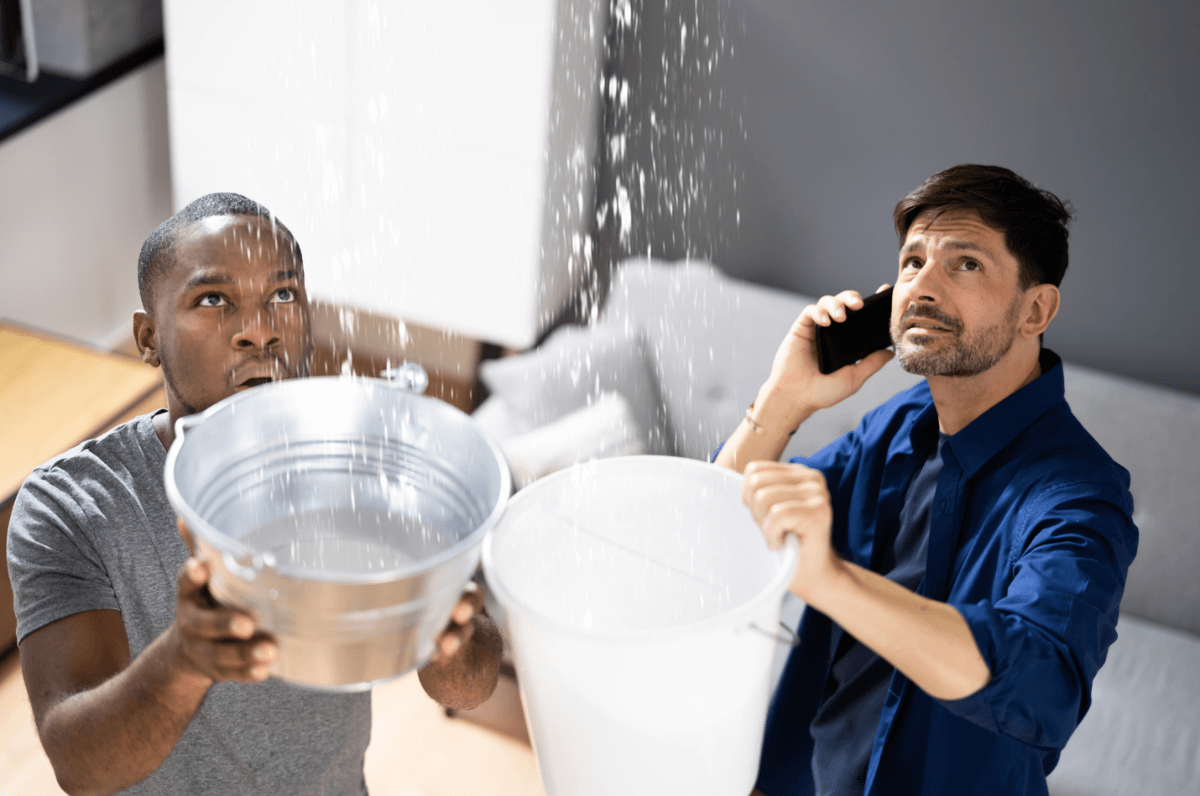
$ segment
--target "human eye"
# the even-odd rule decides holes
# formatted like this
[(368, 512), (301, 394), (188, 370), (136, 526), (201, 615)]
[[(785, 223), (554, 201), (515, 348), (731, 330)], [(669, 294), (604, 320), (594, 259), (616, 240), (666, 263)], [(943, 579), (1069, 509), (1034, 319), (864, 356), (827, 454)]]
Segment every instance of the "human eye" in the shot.
[(219, 307), (229, 304), (225, 297), (218, 293), (207, 293), (200, 297), (197, 303), (198, 306), (211, 307)]
[(921, 258), (915, 257), (909, 257), (902, 262), (902, 269), (919, 270), (922, 266)]
[(295, 301), (297, 297), (296, 292), (292, 287), (285, 287), (275, 291), (271, 298), (271, 303), (291, 303)]
[(969, 271), (977, 271), (982, 270), (982, 266), (975, 260), (968, 259), (963, 261), (960, 267), (962, 270)]

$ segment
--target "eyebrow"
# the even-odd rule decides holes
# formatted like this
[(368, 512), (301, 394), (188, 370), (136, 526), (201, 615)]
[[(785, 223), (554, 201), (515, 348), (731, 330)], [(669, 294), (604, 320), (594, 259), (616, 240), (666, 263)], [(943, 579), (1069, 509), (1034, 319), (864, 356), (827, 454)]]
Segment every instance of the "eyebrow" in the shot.
[[(192, 277), (185, 286), (184, 291), (203, 286), (224, 285), (233, 284), (236, 280), (228, 274), (210, 273), (202, 273)], [(271, 274), (269, 281), (273, 283), (297, 280), (297, 272), (293, 270), (281, 270)]]
[(191, 278), (185, 286), (184, 290), (189, 290), (196, 287), (203, 286), (232, 284), (235, 280), (231, 276), (223, 274), (207, 273), (201, 273)]
[[(990, 254), (987, 249), (971, 241), (950, 239), (944, 245), (946, 249), (961, 251), (977, 251), (986, 254)], [(909, 242), (901, 249), (901, 254), (907, 254), (917, 249), (924, 249), (926, 244), (918, 239)]]

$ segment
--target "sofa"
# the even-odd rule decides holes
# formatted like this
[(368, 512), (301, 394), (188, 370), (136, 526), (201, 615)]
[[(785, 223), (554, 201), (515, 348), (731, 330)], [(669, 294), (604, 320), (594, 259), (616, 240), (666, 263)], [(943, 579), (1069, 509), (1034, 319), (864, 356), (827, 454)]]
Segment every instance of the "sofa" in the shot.
[[(773, 354), (793, 320), (812, 298), (731, 279), (709, 264), (636, 259), (617, 266), (599, 319), (592, 327), (560, 327), (534, 351), (483, 363), (480, 376), (492, 394), (474, 415), (504, 446), (521, 484), (581, 459), (635, 453), (663, 454), (705, 459), (738, 423), (770, 369)], [(1146, 796), (1200, 793), (1200, 398), (1065, 363), (1066, 397), (1077, 417), (1115, 459), (1130, 471), (1141, 545), (1129, 573), (1115, 642), (1093, 686), (1093, 703), (1048, 780), (1054, 796)], [(892, 362), (841, 405), (816, 413), (791, 440), (784, 456), (810, 453), (854, 427), (862, 414), (918, 380)], [(785, 621), (796, 622), (803, 607), (793, 598), (785, 607)]]

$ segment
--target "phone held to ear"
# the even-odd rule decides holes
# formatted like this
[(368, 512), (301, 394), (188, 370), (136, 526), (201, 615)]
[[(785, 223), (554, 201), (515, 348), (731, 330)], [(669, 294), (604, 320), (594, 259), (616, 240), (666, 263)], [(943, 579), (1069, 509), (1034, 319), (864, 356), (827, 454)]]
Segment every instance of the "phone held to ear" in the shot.
[(847, 310), (847, 319), (841, 322), (833, 321), (828, 327), (816, 325), (816, 342), (818, 365), (821, 374), (829, 374), (846, 365), (856, 363), (873, 352), (891, 346), (890, 326), (892, 287), (884, 291), (865, 298), (860, 310)]

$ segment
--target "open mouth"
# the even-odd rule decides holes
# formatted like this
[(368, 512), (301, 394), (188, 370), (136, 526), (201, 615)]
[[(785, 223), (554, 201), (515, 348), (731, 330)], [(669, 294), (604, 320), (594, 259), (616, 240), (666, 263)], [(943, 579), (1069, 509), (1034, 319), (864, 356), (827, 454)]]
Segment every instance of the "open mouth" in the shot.
[(274, 381), (274, 379), (270, 377), (254, 377), (249, 379), (248, 379), (238, 385), (238, 389), (246, 389), (262, 385)]
[(905, 332), (928, 333), (955, 333), (961, 329), (961, 325), (951, 317), (938, 317), (941, 313), (935, 314), (931, 310), (921, 312), (908, 312), (902, 321)]
[(946, 332), (951, 330), (945, 327), (935, 323), (927, 321), (918, 320), (910, 322), (908, 326), (908, 331), (923, 331)]

